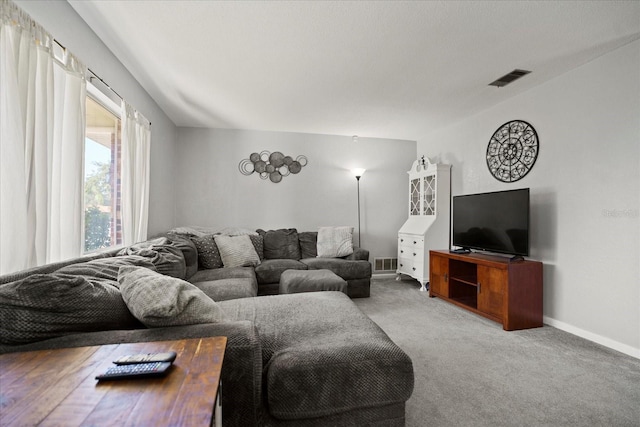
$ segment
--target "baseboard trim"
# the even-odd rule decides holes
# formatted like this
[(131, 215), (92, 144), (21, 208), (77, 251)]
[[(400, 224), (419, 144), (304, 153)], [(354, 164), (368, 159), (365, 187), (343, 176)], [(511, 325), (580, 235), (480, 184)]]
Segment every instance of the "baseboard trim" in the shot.
[(396, 277), (396, 273), (390, 272), (392, 273), (374, 273), (372, 274), (372, 278), (391, 278)]
[(620, 352), (635, 358), (640, 359), (640, 348), (635, 348), (603, 336), (596, 334), (546, 316), (543, 316), (543, 323), (556, 328), (580, 337), (604, 346)]

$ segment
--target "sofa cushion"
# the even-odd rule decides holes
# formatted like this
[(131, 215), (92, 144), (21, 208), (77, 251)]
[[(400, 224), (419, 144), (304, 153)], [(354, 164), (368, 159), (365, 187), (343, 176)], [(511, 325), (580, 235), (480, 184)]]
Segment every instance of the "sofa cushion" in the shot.
[(317, 249), (318, 257), (326, 257), (330, 258), (347, 256), (353, 253), (353, 246), (352, 239), (353, 227), (347, 226), (342, 226), (338, 227), (320, 227), (318, 231), (317, 244)]
[(345, 280), (367, 278), (371, 278), (371, 264), (367, 261), (354, 261), (337, 258), (309, 258), (299, 261), (304, 264), (307, 265), (308, 269), (327, 269), (332, 271)]
[(260, 264), (260, 259), (248, 235), (233, 236), (215, 235), (214, 238), (220, 252), (224, 267), (228, 268), (244, 266), (255, 266)]
[(304, 264), (302, 262), (290, 259), (265, 259), (262, 263), (255, 268), (255, 274), (259, 284), (279, 283), (281, 275), (285, 270), (306, 270), (309, 268)]
[(412, 394), (414, 377), (411, 359), (370, 319), (357, 308), (347, 296), (339, 292), (313, 292), (298, 294), (280, 295), (224, 301), (219, 303), (230, 320), (250, 320), (257, 325), (262, 348), (266, 396), (270, 414), (281, 420), (296, 420), (337, 414), (364, 407), (373, 407), (405, 402)]
[(118, 256), (127, 255), (138, 255), (149, 259), (154, 265), (159, 273), (165, 275), (182, 279), (186, 277), (186, 264), (184, 256), (181, 250), (171, 245), (169, 238), (161, 237), (138, 243), (125, 248), (118, 252)]
[(193, 276), (189, 280), (189, 282), (194, 283), (231, 278), (244, 278), (253, 280), (255, 283), (256, 279), (253, 267), (236, 267), (232, 268), (213, 269), (205, 270), (200, 270)]
[(298, 235), (299, 243), (301, 254), (301, 259), (308, 258), (315, 258), (317, 255), (317, 232), (299, 232)]
[(223, 264), (218, 247), (215, 242), (213, 234), (203, 236), (190, 238), (196, 247), (198, 256), (198, 264), (200, 269), (211, 269), (222, 268)]
[(321, 291), (338, 291), (347, 294), (347, 282), (329, 270), (321, 269), (319, 270), (287, 270), (282, 273), (279, 285), (279, 293), (284, 294)]
[(119, 256), (94, 260), (83, 263), (72, 264), (56, 270), (56, 274), (80, 275), (92, 278), (108, 280), (114, 286), (119, 287), (117, 280), (120, 267), (127, 265), (140, 266), (155, 270), (156, 268), (148, 258), (136, 255), (129, 255), (127, 256)]
[(259, 229), (258, 232), (264, 239), (264, 259), (287, 259), (300, 260), (300, 250), (297, 231), (294, 227), (289, 229), (285, 229), (271, 230), (267, 231)]
[(22, 344), (75, 333), (93, 331), (135, 328), (141, 326), (127, 308), (117, 287), (110, 285), (106, 279), (93, 279), (85, 276), (56, 273), (49, 274), (36, 274), (15, 282), (0, 285), (0, 344)]
[(202, 291), (193, 285), (183, 280), (163, 275), (142, 267), (125, 266), (120, 269), (118, 279), (123, 298), (127, 306), (133, 315), (145, 325), (149, 327), (156, 327), (186, 325), (204, 323), (214, 323), (222, 320), (223, 314), (218, 305)]
[(221, 301), (239, 298), (248, 298), (257, 296), (258, 287), (255, 279), (253, 280), (245, 278), (228, 278), (226, 279), (222, 279), (210, 281), (201, 281), (194, 284), (197, 288), (201, 290), (209, 297), (215, 301)]

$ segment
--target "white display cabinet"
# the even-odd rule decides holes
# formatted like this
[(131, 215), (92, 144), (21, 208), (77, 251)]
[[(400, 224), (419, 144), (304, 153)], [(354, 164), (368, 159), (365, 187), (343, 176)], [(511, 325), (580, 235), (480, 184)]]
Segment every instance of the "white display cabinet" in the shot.
[(429, 250), (450, 249), (450, 215), (451, 199), (450, 176), (451, 165), (433, 163), (427, 158), (423, 156), (414, 162), (408, 173), (409, 177), (409, 195), (408, 218), (398, 233), (398, 266), (396, 280), (401, 280), (401, 273), (410, 276), (421, 282), (421, 291), (426, 291), (429, 280)]

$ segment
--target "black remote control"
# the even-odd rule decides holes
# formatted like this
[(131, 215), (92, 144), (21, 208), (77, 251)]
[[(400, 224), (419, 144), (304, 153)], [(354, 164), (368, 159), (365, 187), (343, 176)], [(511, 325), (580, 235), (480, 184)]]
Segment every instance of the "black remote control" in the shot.
[(142, 363), (159, 362), (173, 362), (176, 357), (176, 352), (170, 351), (171, 352), (157, 353), (152, 353), (129, 355), (123, 356), (112, 362), (118, 365), (138, 364)]
[(109, 380), (130, 379), (142, 377), (154, 377), (166, 375), (167, 369), (171, 366), (171, 362), (154, 362), (152, 363), (142, 363), (123, 365), (118, 365), (108, 368), (106, 372), (95, 377), (98, 380)]

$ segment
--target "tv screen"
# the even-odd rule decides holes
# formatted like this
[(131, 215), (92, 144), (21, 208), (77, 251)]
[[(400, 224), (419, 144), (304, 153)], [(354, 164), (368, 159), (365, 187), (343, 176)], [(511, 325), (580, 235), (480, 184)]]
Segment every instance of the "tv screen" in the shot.
[(467, 195), (454, 196), (452, 210), (453, 245), (468, 249), (473, 249), (524, 256), (529, 256), (529, 189), (523, 189)]

